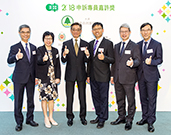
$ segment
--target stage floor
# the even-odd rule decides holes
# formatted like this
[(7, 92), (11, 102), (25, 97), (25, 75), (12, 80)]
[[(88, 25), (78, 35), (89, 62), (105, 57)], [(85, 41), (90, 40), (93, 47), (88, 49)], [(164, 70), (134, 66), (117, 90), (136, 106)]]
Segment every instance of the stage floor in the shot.
[[(87, 126), (82, 125), (79, 118), (79, 114), (78, 112), (74, 112), (75, 116), (73, 126), (69, 127), (67, 125), (67, 120), (65, 114), (65, 112), (54, 112), (54, 119), (58, 122), (59, 126), (52, 126), (52, 128), (51, 129), (47, 129), (44, 125), (43, 113), (41, 112), (36, 112), (34, 113), (35, 119), (35, 121), (39, 123), (39, 127), (32, 127), (24, 123), (23, 122), (23, 127), (22, 131), (18, 132), (15, 131), (15, 128), (16, 124), (14, 120), (14, 116), (13, 112), (0, 112), (0, 135), (53, 135), (102, 135), (145, 135), (152, 134), (147, 131), (147, 124), (140, 126), (136, 125), (136, 122), (140, 120), (141, 118), (141, 112), (136, 112), (135, 117), (133, 123), (132, 129), (126, 132), (124, 128), (125, 124), (115, 125), (117, 126), (110, 125), (110, 122), (116, 119), (117, 117), (117, 112), (110, 112), (109, 114), (109, 118), (105, 123), (105, 124), (104, 128), (100, 129), (96, 129), (96, 124), (90, 124), (90, 120), (94, 119), (96, 116), (94, 112), (87, 112), (87, 116), (86, 118), (88, 122)], [(171, 112), (157, 112), (157, 120), (154, 125), (155, 129), (154, 135), (170, 135), (171, 133)], [(26, 112), (24, 112), (24, 118), (26, 118)]]

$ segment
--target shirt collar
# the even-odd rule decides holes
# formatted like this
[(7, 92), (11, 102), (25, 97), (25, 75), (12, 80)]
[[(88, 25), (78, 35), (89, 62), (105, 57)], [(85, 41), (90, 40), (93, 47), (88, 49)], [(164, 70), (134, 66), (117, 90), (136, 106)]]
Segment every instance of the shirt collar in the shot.
[[(80, 37), (78, 37), (77, 40), (77, 42), (80, 42)], [(73, 36), (73, 41), (75, 44), (75, 38)]]
[[(103, 36), (101, 36), (98, 40), (98, 43), (102, 43), (101, 42), (103, 38)], [(97, 39), (95, 39), (95, 44), (97, 40)]]
[[(21, 40), (21, 43), (25, 49), (26, 46), (26, 43), (25, 42)], [(27, 42), (27, 45), (29, 45), (29, 42)]]
[(145, 41), (146, 42), (148, 43), (146, 44), (149, 44), (151, 40), (151, 38), (147, 41), (143, 40), (143, 45)]
[(127, 39), (126, 41), (122, 41), (122, 43), (125, 42), (125, 45), (127, 45), (130, 39)]

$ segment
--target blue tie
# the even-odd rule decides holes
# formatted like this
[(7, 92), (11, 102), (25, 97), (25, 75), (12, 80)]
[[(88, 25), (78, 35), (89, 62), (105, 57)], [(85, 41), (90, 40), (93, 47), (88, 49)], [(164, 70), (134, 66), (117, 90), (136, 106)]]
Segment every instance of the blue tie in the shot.
[(97, 47), (98, 40), (97, 39), (93, 49), (93, 53), (95, 56), (95, 51)]
[(27, 46), (28, 44), (26, 42), (26, 47), (25, 48), (26, 54), (28, 58), (28, 59), (30, 63), (30, 59), (29, 50)]
[(144, 56), (145, 56), (147, 47), (146, 47), (148, 42), (144, 42), (143, 55)]
[(125, 43), (124, 41), (121, 49), (120, 55), (121, 57), (123, 53), (125, 46), (124, 48)]

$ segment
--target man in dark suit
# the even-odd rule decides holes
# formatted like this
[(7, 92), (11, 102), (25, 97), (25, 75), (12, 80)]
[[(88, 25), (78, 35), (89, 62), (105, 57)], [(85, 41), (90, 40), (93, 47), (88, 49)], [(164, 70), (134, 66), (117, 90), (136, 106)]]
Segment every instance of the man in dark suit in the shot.
[(98, 123), (97, 126), (99, 129), (104, 127), (104, 124), (105, 122), (108, 118), (108, 94), (109, 90), (110, 72), (110, 64), (114, 62), (113, 55), (113, 43), (102, 36), (104, 31), (102, 23), (98, 22), (95, 22), (92, 26), (92, 32), (96, 39), (90, 42), (90, 60), (88, 63), (88, 75), (87, 82), (90, 83), (92, 95), (93, 103), (95, 108), (96, 114), (97, 115), (96, 119), (90, 121), (91, 124), (95, 124)]
[(148, 123), (148, 131), (150, 132), (154, 132), (155, 128), (154, 130), (153, 122), (154, 123), (156, 119), (156, 105), (157, 91), (157, 87), (160, 76), (160, 74), (158, 70), (158, 65), (162, 63), (163, 62), (162, 53), (162, 47), (161, 43), (158, 42), (152, 38), (151, 37), (152, 31), (153, 33), (152, 25), (149, 23), (145, 23), (141, 25), (140, 29), (143, 40), (138, 43), (141, 56), (141, 61), (137, 71), (138, 77), (138, 84), (139, 88), (140, 96), (142, 111), (142, 119), (135, 124), (139, 125), (143, 125), (147, 123)]
[[(122, 24), (120, 27), (120, 36), (122, 39), (122, 41), (114, 46), (114, 58), (115, 62), (112, 66), (111, 77), (111, 83), (114, 84), (116, 94), (116, 98), (118, 106), (118, 114), (119, 116), (115, 121), (111, 122), (111, 125), (115, 125), (126, 122), (125, 129), (126, 130), (130, 130), (132, 127), (132, 123), (134, 116), (136, 107), (135, 104), (135, 91), (134, 86), (135, 88), (135, 82), (137, 81), (136, 72), (136, 67), (138, 67), (140, 62), (140, 53), (138, 45), (129, 39), (131, 32), (130, 27), (126, 24)], [(125, 97), (127, 97), (128, 105), (128, 114), (126, 117), (126, 108), (125, 110), (126, 105), (125, 101)]]
[(22, 112), (23, 96), (24, 92), (24, 88), (26, 88), (27, 100), (27, 113), (26, 124), (30, 124), (32, 126), (38, 126), (38, 122), (37, 124), (34, 120), (33, 122), (34, 115), (33, 117), (34, 107), (34, 98), (35, 78), (35, 70), (36, 50), (36, 46), (28, 42), (30, 35), (31, 30), (29, 26), (27, 25), (21, 25), (19, 28), (19, 33), (21, 38), (21, 42), (18, 43), (12, 46), (11, 46), (9, 55), (7, 61), (10, 64), (15, 63), (15, 68), (14, 70), (12, 79), (14, 83), (14, 98), (15, 96), (14, 103), (14, 112), (15, 118), (17, 125), (15, 129), (18, 131), (22, 130), (23, 116)]
[(88, 52), (89, 44), (85, 41), (80, 38), (80, 37), (82, 30), (82, 25), (78, 23), (73, 23), (71, 26), (71, 30), (70, 30), (73, 37), (73, 38), (63, 43), (61, 58), (62, 62), (64, 63), (66, 62), (65, 78), (66, 82), (66, 90), (67, 104), (67, 108), (66, 115), (68, 119), (67, 123), (69, 127), (73, 125), (73, 120), (74, 116), (73, 111), (73, 99), (75, 82), (77, 82), (78, 87), (78, 91), (80, 104), (80, 119), (83, 125), (87, 125), (87, 122), (85, 118), (86, 116), (86, 95), (85, 91), (86, 85), (86, 77), (87, 79), (86, 71), (85, 62), (87, 62), (89, 58), (89, 50)]

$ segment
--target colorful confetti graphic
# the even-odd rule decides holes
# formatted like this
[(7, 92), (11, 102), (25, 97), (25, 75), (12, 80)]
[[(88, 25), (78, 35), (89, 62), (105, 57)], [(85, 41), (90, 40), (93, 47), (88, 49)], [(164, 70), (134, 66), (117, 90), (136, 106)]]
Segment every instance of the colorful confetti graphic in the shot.
[(13, 101), (14, 99), (13, 91), (14, 87), (13, 89), (13, 83), (11, 79), (12, 77), (12, 75), (10, 76), (4, 80), (5, 81), (1, 84), (0, 85), (0, 89), (7, 97)]
[(167, 21), (168, 23), (171, 19), (171, 2), (170, 1), (166, 1), (168, 2), (164, 4), (158, 11), (158, 12), (161, 16), (161, 17)]

